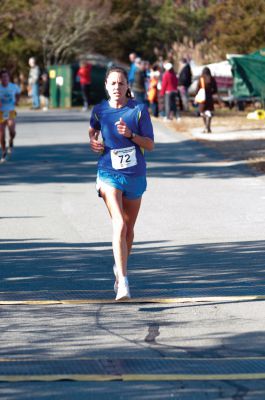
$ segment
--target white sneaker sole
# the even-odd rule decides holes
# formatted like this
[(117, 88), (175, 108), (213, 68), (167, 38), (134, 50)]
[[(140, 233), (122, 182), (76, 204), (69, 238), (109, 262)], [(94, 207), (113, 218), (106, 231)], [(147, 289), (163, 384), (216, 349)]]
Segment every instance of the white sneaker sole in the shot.
[(116, 300), (115, 298), (116, 301), (127, 300), (131, 298), (129, 286), (127, 284), (126, 286), (121, 288), (119, 291), (119, 288), (116, 296)]
[(122, 295), (118, 296), (118, 293), (115, 299), (117, 301), (129, 300), (131, 298), (130, 293), (129, 293)]

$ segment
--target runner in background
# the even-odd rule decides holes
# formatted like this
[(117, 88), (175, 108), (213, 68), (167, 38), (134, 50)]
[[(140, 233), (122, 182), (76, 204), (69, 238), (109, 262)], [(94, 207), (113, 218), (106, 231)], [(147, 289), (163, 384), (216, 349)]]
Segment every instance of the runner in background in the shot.
[[(113, 228), (113, 250), (115, 262), (114, 268), (115, 280), (114, 289), (116, 293), (116, 300), (122, 300), (130, 298), (130, 293), (127, 272), (127, 262), (131, 249), (134, 237), (134, 227), (140, 207), (142, 195), (146, 189), (146, 165), (144, 155), (144, 150), (152, 151), (154, 147), (153, 134), (153, 129), (146, 104), (140, 104), (131, 98), (131, 94), (128, 84), (128, 78), (125, 69), (113, 66), (106, 73), (105, 86), (110, 100), (104, 100), (93, 108), (90, 123), (89, 135), (91, 149), (101, 154), (98, 163), (97, 188), (99, 195), (104, 200), (112, 220)], [(101, 132), (103, 142), (98, 139)]]
[[(6, 161), (7, 154), (11, 154), (13, 148), (15, 135), (16, 135), (16, 126), (15, 119), (16, 115), (15, 106), (18, 104), (20, 92), (20, 88), (15, 84), (10, 82), (9, 74), (7, 70), (4, 69), (0, 71), (0, 128), (0, 137), (2, 154), (1, 161), (2, 163)], [(9, 148), (6, 147), (6, 136), (5, 131), (8, 126), (9, 134)]]

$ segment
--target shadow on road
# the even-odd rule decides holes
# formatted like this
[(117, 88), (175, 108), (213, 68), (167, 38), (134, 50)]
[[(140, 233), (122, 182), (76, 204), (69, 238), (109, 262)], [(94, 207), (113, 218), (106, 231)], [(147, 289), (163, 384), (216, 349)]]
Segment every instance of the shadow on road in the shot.
[(48, 125), (52, 123), (71, 122), (83, 122), (87, 121), (89, 124), (90, 114), (87, 112), (81, 112), (75, 111), (71, 112), (70, 110), (59, 110), (57, 113), (56, 110), (51, 110), (48, 112), (39, 112), (33, 111), (21, 112), (19, 109), (18, 114), (17, 121), (19, 125), (24, 124), (34, 124), (43, 123)]
[[(173, 246), (168, 242), (136, 242), (129, 263), (130, 278), (132, 290), (145, 289), (146, 293), (154, 291), (156, 297), (163, 296), (218, 296), (255, 295), (264, 294), (264, 286), (265, 282), (264, 273), (265, 241), (259, 241), (198, 244)], [(30, 240), (0, 240), (1, 262), (0, 276), (3, 283), (2, 290), (8, 291), (23, 290), (112, 290), (113, 274), (112, 270), (113, 260), (111, 243), (68, 243), (49, 241), (44, 241), (37, 238)]]
[(265, 284), (264, 271), (265, 241), (247, 241), (245, 242), (238, 242), (195, 244), (175, 246), (168, 245), (151, 247), (142, 250), (140, 245), (135, 248), (131, 259), (132, 264), (143, 271), (143, 275), (139, 279), (144, 287), (162, 290), (170, 290), (170, 288), (180, 289), (179, 295), (184, 288), (194, 289), (194, 295), (199, 292), (210, 295), (226, 295), (259, 294), (260, 289), (263, 293), (263, 285)]
[(39, 382), (31, 383), (13, 383), (11, 388), (9, 384), (1, 383), (2, 392), (6, 400), (32, 400), (32, 393), (40, 400), (72, 400), (76, 398), (79, 400), (123, 400), (126, 392), (126, 398), (133, 400), (166, 400), (170, 399), (193, 400), (220, 400), (220, 398), (231, 399), (260, 400), (264, 398), (265, 394), (265, 382), (260, 380), (244, 381), (240, 380), (222, 382), (214, 381), (205, 381), (190, 381), (162, 382), (158, 381), (152, 382), (87, 382), (83, 383), (77, 382), (53, 382), (52, 384)]
[(147, 160), (149, 161), (148, 174), (151, 177), (184, 179), (188, 178), (223, 179), (238, 177), (250, 176), (252, 173), (249, 168), (239, 163), (230, 164), (224, 161), (224, 157), (217, 150), (204, 146), (197, 142), (187, 140), (182, 142), (172, 143), (162, 143), (156, 144), (154, 152), (147, 154)]
[(11, 161), (1, 166), (1, 173), (0, 180), (2, 185), (23, 184), (36, 184), (59, 183), (63, 184), (72, 183), (88, 182), (95, 181), (97, 156), (90, 151), (88, 144), (60, 144), (55, 145), (49, 145), (26, 147), (17, 147), (12, 157)]
[[(30, 184), (63, 183), (61, 184), (89, 182), (95, 181), (96, 173), (96, 165), (98, 157), (90, 151), (88, 144), (77, 144), (57, 144), (49, 145), (17, 147), (12, 157), (11, 161), (0, 166), (1, 172), (0, 180), (2, 185), (21, 184), (25, 183)], [(177, 179), (190, 178), (203, 178), (220, 179), (249, 176), (251, 175), (250, 169), (241, 165), (235, 165), (233, 166), (225, 164), (216, 152), (203, 146), (191, 141), (185, 141), (179, 143), (157, 144), (154, 152), (147, 154), (148, 168), (148, 176), (152, 177)]]

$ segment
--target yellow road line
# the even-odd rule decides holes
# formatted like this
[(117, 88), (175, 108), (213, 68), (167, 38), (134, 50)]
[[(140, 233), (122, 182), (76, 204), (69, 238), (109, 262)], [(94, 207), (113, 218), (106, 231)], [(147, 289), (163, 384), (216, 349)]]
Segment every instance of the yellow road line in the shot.
[(232, 374), (163, 374), (123, 374), (119, 375), (97, 374), (62, 374), (46, 375), (48, 374), (40, 375), (0, 375), (0, 382), (9, 382), (44, 381), (48, 382), (64, 380), (81, 381), (130, 381), (186, 381), (197, 380), (195, 381), (204, 380), (208, 381), (215, 380), (258, 380), (265, 379), (265, 373), (241, 373), (237, 374)]
[(0, 375), (0, 382), (14, 382), (47, 381), (58, 381), (63, 380), (84, 381), (109, 381), (120, 380), (122, 379), (121, 375), (115, 375), (85, 374), (53, 374), (49, 375)]
[(94, 304), (107, 304), (130, 303), (134, 304), (141, 303), (156, 303), (165, 304), (176, 303), (199, 302), (209, 302), (232, 301), (246, 301), (265, 300), (265, 295), (244, 295), (240, 296), (214, 296), (194, 297), (190, 297), (162, 298), (140, 297), (118, 302), (113, 299), (72, 299), (50, 300), (33, 300), (35, 299), (27, 300), (0, 300), (0, 305), (51, 305), (58, 304), (71, 305)]
[[(0, 374), (0, 382), (17, 382), (44, 381), (48, 382), (64, 380), (81, 381), (166, 381), (197, 381), (204, 380), (208, 381), (217, 380), (260, 380), (265, 379), (265, 370), (260, 372), (252, 373), (251, 372), (247, 373), (242, 372), (236, 373), (217, 373), (213, 374), (201, 373), (155, 373), (143, 374), (139, 373), (117, 374), (91, 374), (87, 373), (81, 374), (70, 373), (52, 374), (42, 374), (38, 375), (34, 374), (14, 374), (10, 375)], [(202, 361), (204, 364), (210, 361), (234, 361), (236, 362), (249, 360), (260, 361), (264, 361), (265, 357), (227, 357), (222, 359), (218, 358), (193, 358), (183, 357), (179, 358), (171, 357), (167, 357), (162, 359), (165, 361), (170, 361), (174, 360), (179, 362), (184, 361)], [(14, 364), (22, 362), (26, 365), (37, 360), (41, 364), (42, 361), (48, 362), (51, 361), (59, 361), (61, 360), (47, 359), (42, 360), (26, 359), (15, 359), (1, 358), (0, 363), (3, 363), (2, 366), (7, 363)], [(88, 360), (89, 361), (101, 361), (97, 358), (93, 357), (82, 357), (73, 360), (76, 362)], [(153, 362), (162, 360), (159, 358), (151, 358), (149, 359), (142, 359), (146, 362), (151, 361)], [(72, 360), (70, 359), (65, 359), (61, 362)], [(139, 358), (132, 358), (133, 361), (135, 359), (139, 361)], [(126, 360), (130, 362), (130, 358)]]
[(122, 375), (122, 380), (127, 381), (171, 381), (194, 380), (248, 380), (265, 379), (265, 373), (257, 373), (253, 374), (243, 373), (238, 374), (214, 374), (210, 375), (206, 374), (151, 374), (130, 374)]

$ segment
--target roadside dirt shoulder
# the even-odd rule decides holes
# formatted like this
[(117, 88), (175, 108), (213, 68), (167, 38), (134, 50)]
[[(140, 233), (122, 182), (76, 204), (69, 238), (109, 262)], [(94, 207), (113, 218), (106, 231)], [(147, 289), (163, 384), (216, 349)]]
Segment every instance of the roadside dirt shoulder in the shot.
[(191, 116), (183, 116), (179, 122), (171, 122), (177, 132), (181, 133), (195, 140), (202, 142), (207, 146), (214, 148), (221, 152), (227, 159), (238, 161), (244, 161), (258, 172), (264, 174), (265, 172), (265, 120), (247, 120), (246, 115), (225, 113), (223, 114), (218, 114), (213, 118), (212, 127), (212, 134), (203, 134), (203, 123), (201, 117)]

